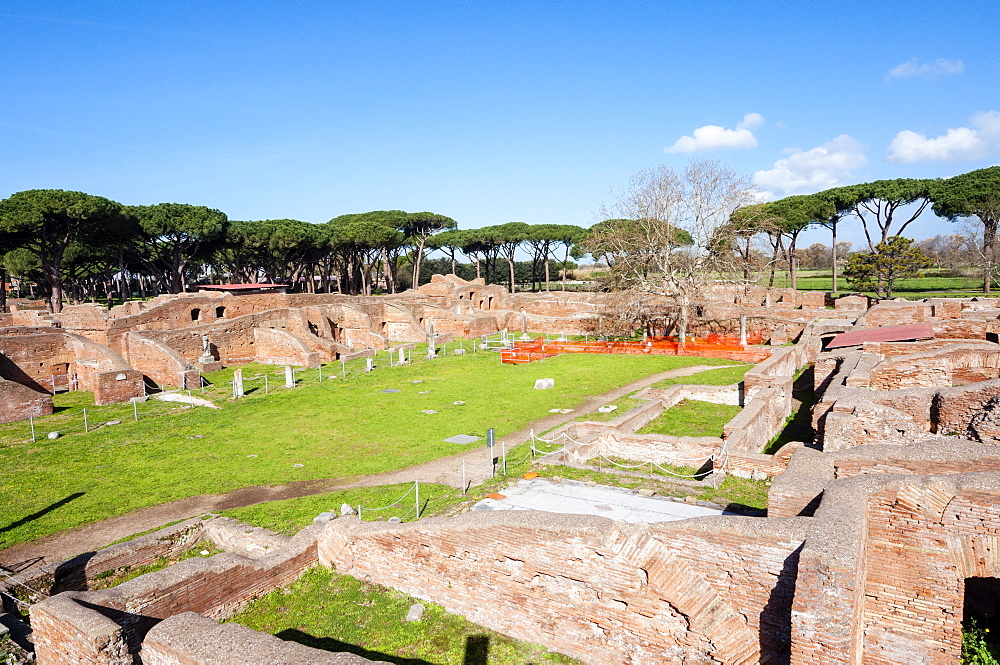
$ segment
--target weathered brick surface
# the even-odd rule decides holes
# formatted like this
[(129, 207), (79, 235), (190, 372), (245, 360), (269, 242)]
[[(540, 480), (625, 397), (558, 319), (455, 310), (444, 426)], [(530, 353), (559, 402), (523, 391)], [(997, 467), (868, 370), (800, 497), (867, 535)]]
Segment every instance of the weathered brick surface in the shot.
[(985, 341), (948, 344), (936, 349), (896, 356), (882, 360), (870, 370), (868, 386), (880, 390), (891, 390), (914, 387), (949, 387), (956, 384), (980, 381), (997, 377), (1000, 366), (1000, 345)]
[(147, 634), (142, 646), (141, 657), (143, 665), (258, 665), (264, 663), (279, 663), (283, 665), (364, 665), (370, 663), (384, 663), (384, 661), (373, 661), (353, 654), (322, 651), (255, 631), (235, 623), (220, 624), (194, 613), (183, 613), (169, 618), (154, 626)]
[(15, 382), (0, 378), (0, 423), (13, 422), (52, 414), (53, 408), (51, 395), (33, 389)]
[(930, 321), (933, 317), (933, 307), (930, 303), (909, 301), (893, 301), (881, 301), (871, 307), (864, 316), (864, 323), (866, 327), (874, 328), (879, 327), (903, 325)]
[(31, 610), (33, 633), (39, 665), (60, 665), (74, 663), (113, 665), (132, 662), (147, 631), (161, 620), (176, 614), (193, 611), (212, 619), (221, 619), (233, 615), (254, 598), (297, 579), (303, 571), (317, 561), (316, 538), (317, 526), (301, 532), (283, 547), (252, 558), (226, 552), (204, 559), (187, 559), (165, 569), (144, 575), (107, 590), (83, 592), (68, 591), (36, 603)]
[(519, 512), (475, 513), (448, 519), (433, 519), (405, 525), (385, 525), (342, 519), (329, 523), (320, 540), (320, 561), (350, 575), (381, 583), (436, 603), (500, 632), (596, 663), (679, 662), (754, 662), (763, 655), (780, 658), (787, 650), (787, 611), (804, 522), (797, 519), (764, 521), (753, 518), (708, 518), (650, 526), (615, 523), (607, 519)]

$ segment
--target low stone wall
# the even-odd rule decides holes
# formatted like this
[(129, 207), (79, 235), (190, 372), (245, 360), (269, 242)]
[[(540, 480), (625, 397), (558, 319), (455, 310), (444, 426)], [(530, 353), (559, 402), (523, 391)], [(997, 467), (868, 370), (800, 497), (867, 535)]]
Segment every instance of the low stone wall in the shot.
[(789, 376), (787, 387), (783, 389), (772, 387), (760, 390), (747, 402), (742, 411), (724, 426), (725, 450), (735, 453), (760, 453), (765, 447), (783, 427), (786, 419), (791, 413), (791, 381)]
[(598, 664), (677, 661), (737, 663), (788, 657), (787, 616), (797, 555), (808, 519), (767, 520), (745, 517), (703, 518), (653, 525), (631, 525), (600, 518), (521, 511), (472, 513), (452, 518), (425, 519), (411, 524), (364, 523), (350, 517), (329, 522), (320, 538), (320, 562), (352, 576), (389, 586), (443, 606), (489, 628)]
[(31, 622), (38, 663), (42, 665), (60, 665), (67, 664), (122, 665), (133, 662), (149, 629), (170, 616), (191, 611), (216, 620), (231, 616), (255, 598), (296, 579), (317, 560), (316, 539), (319, 527), (309, 527), (285, 542), (283, 547), (252, 557), (227, 552), (203, 559), (187, 559), (165, 569), (141, 576), (110, 589), (84, 592), (68, 591), (36, 603), (31, 609)]
[(321, 651), (256, 631), (234, 623), (221, 624), (191, 612), (174, 615), (158, 624), (147, 633), (142, 645), (141, 658), (143, 665), (258, 665), (265, 663), (279, 663), (283, 665), (363, 665), (371, 663), (385, 663), (385, 661), (373, 661), (353, 654)]

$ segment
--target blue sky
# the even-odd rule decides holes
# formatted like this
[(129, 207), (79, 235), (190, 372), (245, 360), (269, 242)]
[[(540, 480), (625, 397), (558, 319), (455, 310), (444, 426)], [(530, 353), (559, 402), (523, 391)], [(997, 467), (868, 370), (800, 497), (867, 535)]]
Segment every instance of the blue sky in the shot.
[[(171, 201), (218, 207), (234, 219), (294, 218), (321, 223), (339, 214), (376, 209), (430, 210), (451, 216), (464, 228), (514, 221), (590, 224), (632, 172), (661, 162), (679, 169), (691, 158), (712, 157), (755, 177), (775, 197), (879, 178), (944, 177), (1000, 163), (1000, 7), (994, 0), (958, 2), (531, 2), (7, 2), (0, 9), (0, 197), (31, 188), (77, 189), (134, 205)], [(907, 230), (916, 238), (950, 231), (954, 226), (928, 217)], [(848, 224), (842, 235), (860, 244), (860, 235)], [(819, 230), (806, 240), (826, 240)]]

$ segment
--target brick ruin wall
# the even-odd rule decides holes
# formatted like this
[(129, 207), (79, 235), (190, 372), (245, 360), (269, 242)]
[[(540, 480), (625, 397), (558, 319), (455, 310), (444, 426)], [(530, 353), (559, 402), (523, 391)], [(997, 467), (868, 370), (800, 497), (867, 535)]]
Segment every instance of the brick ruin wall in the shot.
[[(919, 353), (899, 354), (900, 344), (867, 346), (873, 353), (850, 351), (820, 355), (815, 365), (815, 384), (819, 400), (812, 410), (817, 443), (829, 452), (859, 445), (891, 441), (899, 443), (915, 442), (932, 433), (965, 435), (972, 419), (992, 399), (1000, 394), (1000, 379), (992, 378), (1000, 361), (1000, 346), (984, 341), (973, 343), (962, 342), (943, 344), (934, 349), (932, 343), (917, 343)], [(877, 354), (883, 350), (888, 352), (884, 361)], [(924, 387), (907, 387), (922, 383)]]
[[(141, 374), (133, 370), (123, 358), (111, 350), (81, 336), (57, 331), (49, 332), (19, 331), (13, 328), (0, 335), (0, 377), (23, 385), (38, 393), (52, 393), (58, 390), (80, 389), (94, 392), (96, 404), (101, 405), (124, 401), (144, 394)], [(20, 392), (16, 398), (17, 402), (34, 403), (29, 394)], [(15, 391), (10, 391), (11, 398), (15, 398)], [(18, 412), (5, 410), (5, 414)], [(23, 420), (27, 415), (21, 414)]]
[[(794, 456), (824, 461), (804, 467), (792, 461), (787, 476), (823, 468), (822, 502), (814, 517), (766, 517), (708, 517), (654, 525), (631, 525), (602, 518), (526, 512), (483, 512), (397, 524), (341, 518), (290, 539), (223, 519), (175, 526), (192, 540), (208, 535), (218, 545), (247, 552), (185, 561), (104, 591), (64, 593), (36, 604), (31, 614), (40, 665), (83, 663), (125, 665), (140, 649), (145, 664), (289, 662), (346, 663), (339, 654), (319, 654), (237, 626), (220, 626), (214, 620), (231, 615), (250, 599), (291, 581), (316, 560), (343, 573), (391, 587), (445, 607), (489, 628), (595, 663), (707, 662), (875, 663), (954, 662), (958, 652), (966, 577), (1000, 577), (1000, 558), (981, 553), (995, 551), (1000, 523), (1000, 471), (928, 476), (887, 474), (880, 466), (893, 457), (902, 472), (959, 468), (962, 459), (995, 467), (1000, 458), (992, 446), (952, 440), (949, 447), (872, 447), (833, 454), (798, 447)], [(83, 576), (155, 555), (155, 547), (183, 547), (154, 533), (96, 556)], [(849, 477), (831, 477), (850, 467), (858, 473)]]
[(0, 378), (0, 423), (6, 423), (53, 414), (53, 405), (51, 395), (38, 391), (16, 382)]
[(751, 662), (763, 656), (780, 660), (789, 647), (787, 615), (798, 549), (804, 536), (802, 518), (770, 521), (765, 529), (756, 518), (703, 518), (656, 525), (628, 525), (603, 518), (515, 512), (476, 513), (445, 519), (436, 518), (403, 525), (364, 523), (351, 518), (332, 521), (320, 537), (319, 554), (321, 562), (347, 574), (388, 586), (432, 602), (504, 634), (538, 643), (588, 662), (618, 663), (678, 661), (693, 662)]
[(203, 559), (186, 559), (162, 570), (140, 576), (113, 588), (97, 591), (66, 591), (35, 604), (31, 609), (31, 622), (38, 663), (42, 665), (86, 664), (91, 665), (122, 665), (133, 662), (149, 629), (168, 617), (186, 612), (195, 612), (210, 619), (219, 620), (232, 616), (252, 600), (274, 589), (291, 583), (317, 561), (316, 538), (319, 527), (310, 527), (290, 539), (271, 534), (270, 539), (281, 546), (262, 554), (246, 555), (227, 552)]
[(1000, 365), (1000, 345), (984, 341), (976, 343), (954, 343), (945, 345), (937, 349), (897, 356), (882, 360), (872, 368), (868, 376), (868, 386), (878, 390), (892, 390), (915, 387), (945, 387), (997, 378)]
[(868, 510), (861, 620), (858, 628), (864, 635), (862, 656), (865, 662), (877, 665), (906, 662), (950, 663), (961, 648), (964, 589), (965, 577), (1000, 577), (1000, 560), (995, 556), (983, 555), (995, 548), (1000, 534), (1000, 494), (995, 483), (988, 482), (996, 473), (959, 478), (932, 478), (918, 485), (890, 486), (873, 495)]

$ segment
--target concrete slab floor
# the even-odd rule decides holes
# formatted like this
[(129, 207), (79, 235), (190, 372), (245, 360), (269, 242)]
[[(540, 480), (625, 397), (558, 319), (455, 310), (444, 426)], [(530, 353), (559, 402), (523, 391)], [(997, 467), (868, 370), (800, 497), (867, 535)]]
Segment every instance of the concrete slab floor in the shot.
[(599, 485), (592, 486), (583, 482), (567, 480), (555, 482), (540, 478), (523, 480), (500, 492), (506, 497), (502, 499), (487, 498), (475, 504), (471, 510), (539, 510), (553, 513), (595, 515), (632, 523), (654, 523), (725, 514), (723, 510), (690, 504), (662, 497), (642, 497), (633, 490)]

